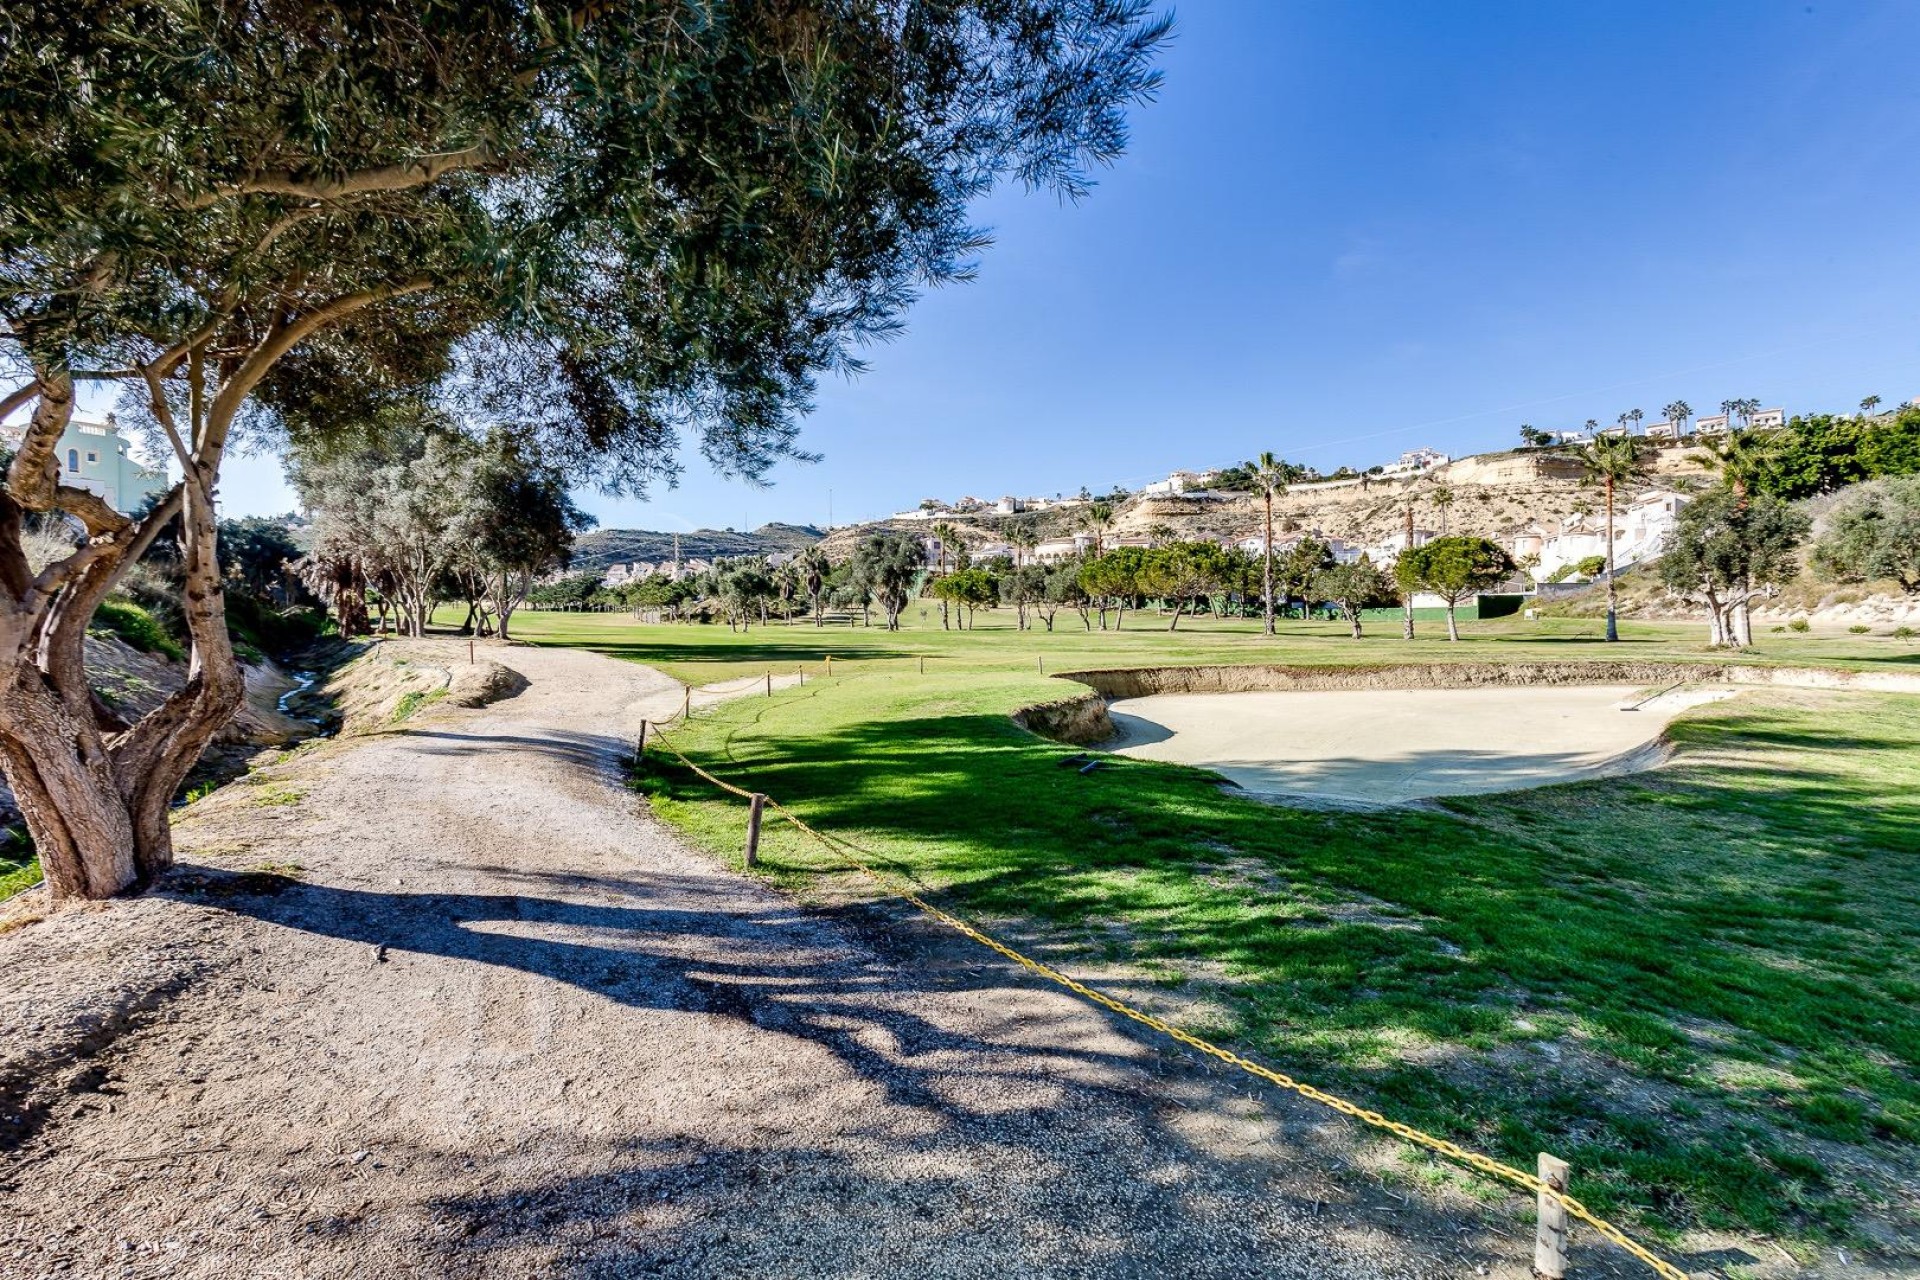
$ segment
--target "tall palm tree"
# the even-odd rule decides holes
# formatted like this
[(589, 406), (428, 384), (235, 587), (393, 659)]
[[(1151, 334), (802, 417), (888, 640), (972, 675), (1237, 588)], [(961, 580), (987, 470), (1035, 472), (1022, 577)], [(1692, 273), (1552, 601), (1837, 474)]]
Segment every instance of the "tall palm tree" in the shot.
[(1752, 416), (1760, 409), (1760, 401), (1751, 398), (1725, 400), (1721, 404), (1722, 413), (1728, 416), (1729, 420), (1741, 430), (1750, 426)]
[(1878, 395), (1869, 395), (1860, 402), (1860, 407), (1863, 413), (1870, 416), (1874, 414), (1882, 400)]
[(1451, 506), (1455, 504), (1457, 496), (1450, 486), (1443, 483), (1435, 486), (1430, 497), (1440, 512), (1441, 536), (1449, 536), (1449, 513)]
[(1606, 641), (1618, 641), (1614, 545), (1615, 490), (1617, 485), (1628, 483), (1645, 474), (1645, 464), (1636, 441), (1630, 436), (1600, 438), (1583, 447), (1576, 456), (1586, 482), (1603, 484), (1605, 493), (1607, 600), (1606, 623)]
[(1624, 416), (1627, 422), (1630, 434), (1638, 434), (1638, 428), (1645, 415), (1642, 409), (1636, 407), (1627, 412)]
[(1721, 472), (1730, 487), (1743, 498), (1747, 497), (1763, 475), (1778, 450), (1778, 442), (1772, 433), (1744, 427), (1731, 429), (1723, 438), (1708, 444), (1708, 464)]
[[(941, 522), (933, 526), (931, 531), (937, 543), (938, 549), (937, 572), (944, 576), (949, 546), (958, 546), (961, 536), (959, 530), (950, 522)], [(949, 629), (950, 618), (948, 600), (943, 596), (941, 600), (942, 629)]]
[(816, 627), (823, 625), (821, 602), (826, 580), (833, 568), (825, 550), (816, 544), (804, 549), (797, 562), (802, 585), (809, 598)]
[(1007, 535), (1007, 541), (1015, 551), (1015, 562), (1017, 568), (1030, 559), (1041, 538), (1031, 523), (1022, 523), (1013, 527)]
[(1286, 483), (1293, 473), (1293, 467), (1270, 451), (1265, 451), (1251, 462), (1244, 464), (1254, 483), (1262, 493), (1264, 505), (1263, 570), (1263, 604), (1264, 634), (1272, 637), (1275, 633), (1274, 573), (1273, 568), (1273, 501), (1286, 493)]
[(1691, 406), (1683, 399), (1677, 399), (1662, 407), (1662, 412), (1674, 429), (1674, 434), (1676, 439), (1686, 434), (1686, 426), (1692, 415)]
[(1088, 504), (1081, 513), (1079, 523), (1082, 529), (1092, 534), (1094, 540), (1093, 549), (1095, 556), (1102, 552), (1104, 534), (1110, 530), (1114, 522), (1114, 510), (1111, 503), (1103, 501), (1095, 501)]

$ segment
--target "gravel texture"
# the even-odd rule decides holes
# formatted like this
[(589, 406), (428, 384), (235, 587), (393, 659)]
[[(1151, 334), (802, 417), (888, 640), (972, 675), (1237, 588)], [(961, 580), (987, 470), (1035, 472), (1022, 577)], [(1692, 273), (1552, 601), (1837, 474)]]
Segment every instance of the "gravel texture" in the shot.
[[(440, 706), (393, 730), (309, 749), (196, 805), (179, 820), (182, 864), (160, 890), (138, 900), (63, 911), (0, 937), (0, 1276), (193, 1276), (1512, 1276), (1527, 1275), (1530, 1227), (1523, 1216), (1392, 1188), (1366, 1171), (1393, 1161), (1337, 1118), (1209, 1072), (1069, 997), (897, 913), (810, 910), (685, 848), (618, 783), (639, 717), (677, 707), (680, 687), (650, 669), (573, 651), (491, 647), (489, 655), (531, 682), (520, 694), (476, 711)], [(1600, 1250), (1581, 1248), (1582, 1275), (1634, 1274)]]

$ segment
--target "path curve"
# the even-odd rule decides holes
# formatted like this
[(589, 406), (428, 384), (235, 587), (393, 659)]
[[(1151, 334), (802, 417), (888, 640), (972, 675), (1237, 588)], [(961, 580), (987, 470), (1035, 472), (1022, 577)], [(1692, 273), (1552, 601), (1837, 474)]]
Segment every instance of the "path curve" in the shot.
[[(179, 825), (183, 865), (162, 891), (136, 901), (66, 911), (0, 938), (0, 1195), (0, 1275), (213, 1276), (1436, 1276), (1526, 1275), (1523, 1224), (1422, 1207), (1352, 1168), (1352, 1133), (1338, 1119), (1243, 1089), (1134, 1038), (1096, 1011), (982, 957), (960, 961), (909, 923), (812, 911), (685, 848), (618, 783), (638, 719), (677, 707), (681, 686), (650, 669), (577, 651), (514, 648), (493, 652), (532, 682), (521, 695), (478, 711), (442, 710), (403, 730), (327, 746), (205, 800)], [(1597, 1250), (1585, 1274), (1617, 1273)]]

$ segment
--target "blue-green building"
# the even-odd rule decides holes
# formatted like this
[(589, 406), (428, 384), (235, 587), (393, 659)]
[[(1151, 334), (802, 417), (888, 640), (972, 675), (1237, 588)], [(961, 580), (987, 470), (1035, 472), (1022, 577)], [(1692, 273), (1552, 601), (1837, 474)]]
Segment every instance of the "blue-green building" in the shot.
[(107, 504), (125, 515), (137, 509), (151, 496), (165, 492), (169, 484), (165, 472), (143, 466), (130, 452), (130, 442), (121, 434), (110, 413), (103, 422), (73, 416), (58, 442), (57, 451), (61, 483), (91, 491), (101, 496)]

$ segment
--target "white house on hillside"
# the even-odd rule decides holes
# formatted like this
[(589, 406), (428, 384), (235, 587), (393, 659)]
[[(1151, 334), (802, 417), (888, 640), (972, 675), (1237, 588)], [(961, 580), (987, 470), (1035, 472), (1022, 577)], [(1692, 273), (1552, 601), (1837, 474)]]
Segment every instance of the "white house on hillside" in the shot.
[[(1605, 514), (1572, 514), (1559, 520), (1532, 525), (1506, 538), (1508, 550), (1516, 559), (1539, 558), (1530, 575), (1537, 581), (1549, 581), (1563, 568), (1606, 553)], [(1688, 500), (1685, 495), (1670, 490), (1658, 490), (1639, 497), (1616, 510), (1614, 525), (1614, 553), (1616, 565), (1623, 568), (1657, 556), (1674, 528), (1680, 507)]]

